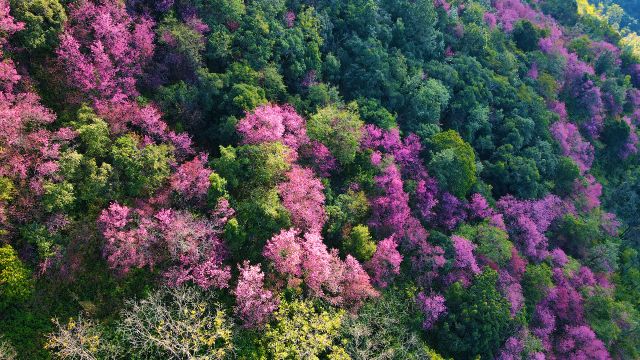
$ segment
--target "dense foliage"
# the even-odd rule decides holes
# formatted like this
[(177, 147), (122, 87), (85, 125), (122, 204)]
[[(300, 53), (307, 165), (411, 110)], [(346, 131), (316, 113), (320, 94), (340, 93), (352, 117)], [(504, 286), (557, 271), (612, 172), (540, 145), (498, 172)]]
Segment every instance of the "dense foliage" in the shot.
[(640, 37), (638, 5), (634, 1), (542, 0), (0, 0), (0, 359), (637, 359), (640, 353)]

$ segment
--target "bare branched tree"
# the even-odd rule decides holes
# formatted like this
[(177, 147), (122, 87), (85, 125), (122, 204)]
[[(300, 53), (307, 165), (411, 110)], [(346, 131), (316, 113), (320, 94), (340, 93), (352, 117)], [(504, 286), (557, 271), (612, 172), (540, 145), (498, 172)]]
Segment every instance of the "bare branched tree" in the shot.
[(152, 294), (142, 301), (129, 303), (129, 309), (123, 312), (121, 323), (118, 330), (128, 344), (140, 354), (159, 355), (164, 358), (212, 360), (224, 358), (232, 349), (232, 339), (233, 335), (231, 323), (224, 310), (220, 308), (212, 307), (213, 303), (212, 299), (198, 290), (192, 288), (183, 287), (174, 289), (166, 288)]
[(0, 360), (13, 360), (17, 359), (17, 354), (15, 350), (9, 341), (5, 339), (1, 334), (0, 337)]
[(94, 360), (99, 358), (102, 334), (99, 328), (91, 321), (80, 316), (76, 319), (71, 319), (66, 323), (62, 323), (57, 319), (53, 319), (54, 324), (57, 329), (57, 331), (49, 335), (45, 347), (51, 350), (54, 356), (61, 359), (88, 360)]

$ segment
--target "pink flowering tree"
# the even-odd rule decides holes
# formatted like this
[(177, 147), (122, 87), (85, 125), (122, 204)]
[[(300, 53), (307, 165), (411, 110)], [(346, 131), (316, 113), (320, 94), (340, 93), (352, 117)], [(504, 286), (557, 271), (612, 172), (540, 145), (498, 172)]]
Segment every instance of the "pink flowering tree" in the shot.
[(390, 164), (383, 170), (382, 174), (375, 177), (375, 182), (380, 192), (378, 195), (371, 200), (372, 214), (370, 225), (382, 236), (387, 236), (393, 234), (404, 234), (405, 223), (410, 215), (409, 200), (409, 195), (404, 191), (402, 179), (396, 165)]
[(221, 240), (219, 231), (212, 222), (198, 219), (188, 213), (166, 210), (162, 210), (155, 215), (157, 229), (162, 235), (162, 239), (168, 252), (170, 261), (177, 263), (166, 271), (165, 276), (168, 280), (170, 285), (177, 286), (188, 281), (192, 281), (201, 287), (206, 289), (212, 286), (218, 288), (226, 288), (230, 279), (230, 267), (222, 264), (226, 256), (226, 250)]
[(308, 288), (311, 295), (324, 299), (336, 305), (342, 302), (340, 283), (344, 275), (344, 268), (342, 263), (338, 257), (336, 251), (329, 251), (323, 242), (320, 234), (305, 234), (301, 242), (303, 253), (301, 265), (305, 276), (304, 281)]
[(234, 309), (235, 314), (242, 320), (244, 326), (248, 328), (254, 328), (263, 326), (269, 319), (272, 313), (277, 309), (279, 301), (270, 290), (264, 289), (264, 274), (259, 265), (251, 265), (246, 261), (239, 268), (240, 273), (237, 285), (234, 291), (236, 298), (236, 305)]
[(425, 287), (432, 286), (439, 275), (439, 271), (445, 266), (446, 262), (444, 248), (431, 244), (428, 240), (429, 235), (427, 232), (416, 218), (410, 217), (407, 222), (404, 241), (401, 244), (403, 251), (412, 255), (410, 256), (412, 270), (419, 283)]
[(622, 146), (619, 152), (619, 154), (622, 159), (626, 159), (630, 156), (638, 153), (638, 146), (639, 140), (637, 132), (636, 124), (632, 120), (630, 117), (625, 116), (622, 119), (627, 125), (629, 128), (629, 135), (627, 139)]
[[(210, 220), (198, 218), (189, 213), (167, 209), (161, 210), (152, 215), (145, 211), (139, 210), (135, 211), (128, 207), (113, 203), (109, 208), (104, 210), (97, 221), (106, 241), (104, 249), (104, 253), (110, 266), (126, 274), (131, 268), (153, 267), (158, 264), (170, 264), (163, 272), (170, 286), (178, 286), (185, 282), (192, 281), (204, 289), (211, 287), (226, 288), (231, 276), (229, 267), (223, 264), (226, 257), (226, 249), (220, 237), (229, 212), (221, 210), (215, 213), (223, 218)], [(217, 207), (226, 208), (224, 198)]]
[(303, 250), (301, 242), (298, 236), (298, 231), (294, 229), (280, 231), (282, 232), (273, 236), (266, 244), (263, 251), (263, 256), (271, 261), (276, 271), (287, 278), (287, 286), (292, 287), (299, 286), (302, 275), (302, 271)]
[(501, 292), (509, 302), (511, 305), (511, 316), (514, 317), (523, 308), (524, 304), (524, 297), (521, 285), (516, 278), (512, 276), (509, 272), (503, 270), (499, 272), (499, 279), (498, 284)]
[(200, 205), (205, 200), (210, 186), (210, 177), (213, 171), (207, 167), (208, 155), (201, 153), (192, 160), (181, 164), (170, 179), (171, 188), (182, 198), (187, 201), (192, 201)]
[(306, 164), (309, 164), (316, 172), (320, 177), (329, 177), (332, 173), (338, 169), (337, 160), (326, 146), (319, 141), (313, 140), (300, 149), (301, 160)]
[(602, 194), (602, 186), (592, 175), (588, 174), (582, 179), (576, 180), (574, 184), (574, 190), (572, 197), (577, 208), (582, 211), (588, 212), (600, 206), (600, 198)]
[(456, 235), (453, 235), (451, 239), (454, 251), (454, 258), (451, 270), (444, 281), (449, 284), (459, 281), (465, 286), (470, 285), (472, 280), (475, 275), (480, 273), (480, 269), (477, 263), (473, 252), (476, 248), (475, 244), (464, 238)]
[(506, 196), (498, 201), (498, 208), (503, 214), (507, 224), (507, 228), (515, 243), (524, 255), (536, 261), (540, 261), (548, 255), (548, 240), (544, 234), (554, 220), (566, 213), (574, 210), (555, 195), (550, 195), (540, 200), (530, 201), (517, 200), (511, 196)]
[(144, 134), (146, 142), (150, 142), (167, 143), (173, 145), (175, 154), (178, 160), (183, 160), (194, 153), (189, 135), (185, 133), (177, 133), (170, 129), (166, 123), (162, 120), (162, 114), (154, 104), (142, 106), (133, 101), (123, 101), (116, 102), (103, 102), (96, 104), (96, 111), (99, 116), (109, 123), (111, 130), (114, 134), (122, 133), (128, 130), (137, 130)]
[(484, 196), (478, 193), (472, 195), (470, 200), (467, 206), (469, 213), (470, 218), (475, 219), (486, 219), (491, 217), (493, 212)]
[(26, 24), (19, 22), (17, 22), (10, 13), (11, 8), (9, 2), (6, 0), (2, 0), (0, 3), (0, 56), (2, 56), (0, 63), (0, 87), (3, 93), (9, 93), (13, 92), (13, 87), (22, 78), (18, 74), (15, 65), (11, 59), (5, 57), (3, 52), (4, 48), (8, 42), (8, 38), (17, 32), (23, 30)]
[(325, 197), (323, 191), (324, 187), (311, 170), (294, 165), (286, 175), (287, 180), (278, 186), (278, 191), (282, 199), (284, 207), (289, 211), (293, 224), (298, 228), (304, 231), (313, 232), (320, 232), (326, 220), (326, 216), (324, 208)]
[[(438, 204), (437, 195), (438, 190), (435, 179), (429, 176), (421, 156), (422, 146), (420, 140), (415, 134), (411, 134), (403, 139), (401, 139), (398, 129), (393, 129), (386, 131), (379, 128), (373, 125), (365, 125), (361, 142), (361, 146), (366, 149), (374, 150), (374, 156), (381, 160), (383, 154), (394, 156), (393, 157), (400, 170), (402, 178), (406, 179), (410, 179), (416, 182), (416, 186), (415, 193), (411, 194), (419, 214), (423, 219), (428, 220), (433, 216), (433, 208)], [(379, 165), (379, 161), (375, 160), (374, 165)]]
[(514, 24), (519, 20), (524, 19), (535, 22), (540, 18), (540, 14), (533, 9), (527, 4), (524, 3), (519, 0), (497, 0), (492, 3), (496, 11), (496, 16), (505, 31), (509, 32), (513, 30)]
[(582, 137), (576, 125), (568, 122), (558, 121), (551, 126), (551, 132), (560, 145), (563, 155), (567, 156), (574, 160), (583, 174), (590, 169), (594, 159), (594, 147)]
[(400, 265), (403, 259), (403, 257), (397, 249), (398, 245), (393, 235), (383, 240), (378, 243), (374, 254), (367, 264), (367, 268), (372, 277), (372, 282), (377, 286), (384, 289), (400, 272)]
[(436, 215), (433, 220), (433, 224), (450, 231), (457, 227), (457, 225), (466, 220), (467, 214), (464, 202), (448, 192), (444, 192), (439, 201), (436, 210)]
[(439, 319), (447, 313), (447, 308), (445, 304), (445, 298), (441, 295), (438, 294), (429, 296), (424, 293), (425, 292), (420, 292), (416, 298), (416, 302), (420, 311), (424, 314), (425, 318), (423, 322), (423, 328), (427, 330), (431, 329)]
[(597, 339), (595, 333), (587, 326), (568, 326), (563, 330), (563, 335), (556, 346), (558, 358), (575, 359), (583, 359), (606, 360), (611, 358), (604, 344), (601, 340)]
[(341, 281), (343, 304), (350, 308), (356, 309), (363, 305), (364, 299), (375, 298), (380, 294), (371, 286), (371, 281), (369, 276), (360, 263), (351, 255), (347, 255), (343, 263), (344, 271)]
[(469, 202), (466, 206), (467, 210), (467, 220), (487, 220), (489, 224), (502, 230), (506, 230), (502, 214), (490, 207), (486, 199), (481, 195), (481, 194), (475, 193), (477, 194), (473, 194)]
[(583, 299), (579, 292), (565, 275), (560, 267), (553, 270), (553, 278), (555, 286), (546, 290), (546, 297), (536, 305), (534, 316), (531, 328), (533, 334), (540, 339), (545, 350), (550, 352), (554, 350), (554, 344), (557, 344), (556, 335), (562, 335), (562, 330), (567, 326), (575, 327), (585, 325), (584, 311), (583, 306)]
[(258, 107), (251, 112), (238, 122), (236, 129), (241, 136), (243, 144), (260, 144), (266, 142), (272, 142), (279, 141), (295, 150), (310, 141), (306, 133), (305, 120), (289, 105), (284, 105), (266, 104)]
[(279, 274), (286, 277), (288, 286), (306, 285), (309, 295), (323, 299), (334, 305), (355, 308), (359, 308), (364, 300), (378, 295), (371, 285), (369, 276), (358, 261), (349, 255), (343, 262), (339, 257), (336, 249), (328, 250), (320, 235), (312, 233), (307, 233), (301, 238), (297, 230), (292, 229), (282, 231), (269, 240), (264, 248), (263, 255), (272, 262), (274, 267)]
[(152, 224), (144, 218), (135, 224), (131, 208), (113, 202), (108, 208), (103, 211), (98, 219), (102, 234), (106, 241), (104, 252), (108, 262), (112, 268), (116, 268), (123, 273), (127, 273), (133, 268), (141, 268), (147, 266), (153, 266), (155, 258), (153, 251), (153, 245), (158, 241), (150, 236), (148, 229)]
[(71, 5), (69, 13), (69, 21), (60, 39), (60, 46), (56, 51), (66, 73), (69, 86), (78, 90), (80, 95), (79, 100), (88, 99), (94, 101), (118, 101), (135, 97), (138, 93), (135, 87), (137, 77), (141, 75), (144, 67), (152, 57), (154, 49), (153, 20), (132, 17), (127, 13), (123, 2), (114, 1), (96, 2), (84, 0)]
[(5, 195), (0, 201), (0, 236), (13, 235), (14, 228), (11, 224), (33, 221), (45, 215), (42, 200), (45, 190), (45, 184), (59, 184), (62, 180), (59, 171), (59, 159), (63, 150), (75, 136), (75, 132), (68, 128), (49, 130), (56, 117), (53, 113), (41, 105), (39, 97), (34, 93), (29, 91), (29, 79), (19, 75), (14, 62), (4, 54), (9, 38), (16, 32), (24, 29), (24, 24), (15, 21), (10, 12), (9, 2), (0, 0), (0, 174), (5, 190), (8, 183), (13, 191), (9, 192), (11, 200)]
[(523, 340), (519, 338), (514, 336), (507, 339), (497, 358), (499, 360), (517, 360), (522, 359), (522, 353), (524, 350), (525, 345)]

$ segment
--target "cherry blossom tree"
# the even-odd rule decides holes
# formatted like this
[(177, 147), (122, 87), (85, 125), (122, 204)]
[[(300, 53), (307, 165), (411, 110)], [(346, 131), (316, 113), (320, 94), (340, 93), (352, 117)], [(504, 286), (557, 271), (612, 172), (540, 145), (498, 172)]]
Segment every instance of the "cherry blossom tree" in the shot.
[(313, 171), (299, 166), (293, 166), (291, 170), (286, 174), (287, 180), (278, 186), (278, 191), (283, 201), (284, 207), (289, 211), (293, 224), (301, 230), (311, 232), (320, 232), (326, 220), (326, 216), (324, 208), (325, 198), (323, 192), (324, 187), (320, 181), (314, 175)]
[(396, 165), (390, 164), (383, 171), (380, 175), (375, 177), (376, 186), (380, 189), (380, 194), (371, 200), (372, 214), (370, 225), (382, 236), (387, 236), (393, 234), (403, 234), (405, 223), (410, 215), (409, 200), (409, 195), (404, 191), (402, 179)]
[(153, 21), (143, 17), (132, 17), (127, 13), (123, 2), (109, 1), (97, 3), (87, 0), (83, 0), (71, 5), (69, 15), (69, 21), (64, 32), (61, 36), (60, 45), (57, 51), (58, 57), (65, 70), (69, 86), (78, 90), (80, 95), (78, 100), (87, 99), (94, 101), (119, 101), (137, 96), (138, 92), (135, 87), (137, 77), (141, 75), (144, 67), (152, 57), (154, 49)]
[(381, 241), (377, 245), (376, 250), (372, 258), (367, 264), (367, 268), (372, 275), (372, 282), (377, 286), (383, 288), (387, 287), (394, 277), (400, 273), (400, 265), (404, 257), (397, 250), (398, 245), (393, 235)]
[[(433, 216), (433, 208), (438, 204), (437, 193), (437, 184), (434, 178), (430, 177), (421, 158), (422, 146), (419, 139), (415, 134), (411, 134), (403, 139), (401, 139), (398, 129), (393, 129), (386, 131), (381, 129), (374, 125), (365, 125), (361, 142), (363, 148), (374, 150), (374, 155), (381, 160), (382, 154), (391, 155), (394, 159), (400, 170), (403, 178), (416, 181), (416, 187), (415, 194), (412, 194), (420, 215), (423, 219), (428, 220)], [(374, 165), (379, 161), (373, 161)]]
[(438, 320), (447, 313), (447, 309), (445, 303), (445, 298), (441, 295), (437, 294), (429, 296), (423, 292), (419, 292), (416, 298), (416, 302), (419, 308), (425, 316), (425, 318), (422, 325), (425, 330), (431, 329)]
[(319, 176), (324, 177), (329, 177), (331, 173), (338, 169), (337, 161), (326, 146), (320, 142), (314, 140), (304, 146), (300, 150), (302, 160), (306, 163), (310, 164), (312, 168), (316, 171)]
[(555, 195), (549, 195), (541, 200), (518, 200), (510, 196), (506, 196), (499, 200), (497, 205), (499, 210), (502, 212), (505, 218), (509, 232), (513, 237), (518, 248), (528, 257), (537, 261), (544, 259), (548, 254), (548, 240), (544, 234), (555, 219), (568, 212), (575, 211), (572, 207), (565, 203)]
[(301, 146), (309, 142), (305, 127), (305, 120), (289, 105), (283, 105), (267, 104), (258, 107), (239, 121), (236, 127), (237, 131), (242, 137), (243, 144), (260, 144), (266, 142), (270, 142), (279, 141), (295, 150)]
[(563, 154), (574, 160), (582, 173), (586, 172), (590, 169), (594, 159), (594, 150), (592, 145), (583, 139), (576, 125), (568, 122), (559, 121), (553, 124), (550, 129), (553, 135), (560, 145)]
[(274, 267), (279, 274), (287, 277), (287, 286), (306, 285), (309, 295), (323, 299), (334, 305), (358, 308), (365, 299), (377, 296), (377, 292), (371, 286), (369, 276), (358, 261), (349, 254), (343, 262), (339, 257), (336, 249), (328, 250), (320, 235), (313, 233), (307, 233), (301, 238), (297, 229), (283, 230), (268, 241), (262, 254), (273, 263)]
[(596, 338), (595, 333), (587, 326), (567, 326), (564, 330), (564, 334), (559, 341), (557, 347), (557, 356), (563, 358), (581, 360), (606, 360), (611, 358), (602, 341)]
[(267, 243), (263, 251), (263, 256), (272, 261), (276, 271), (280, 274), (288, 276), (289, 280), (288, 286), (293, 287), (299, 285), (299, 280), (302, 276), (302, 263), (303, 255), (301, 242), (298, 236), (298, 231), (293, 228), (288, 230), (284, 230), (272, 237)]
[(480, 269), (476, 261), (476, 259), (473, 253), (476, 246), (468, 240), (459, 236), (455, 235), (451, 237), (454, 250), (454, 260), (452, 266), (452, 270), (446, 277), (445, 281), (449, 284), (459, 281), (465, 286), (467, 286), (471, 283), (473, 276), (480, 273)]
[(236, 298), (235, 314), (243, 321), (245, 327), (252, 328), (263, 326), (268, 321), (270, 316), (278, 307), (278, 300), (271, 291), (264, 289), (264, 274), (259, 265), (251, 265), (246, 261), (239, 267), (240, 273), (237, 285), (234, 291)]
[(588, 212), (600, 206), (600, 198), (602, 194), (602, 186), (591, 174), (587, 174), (583, 179), (576, 180), (574, 184), (574, 190), (572, 197), (577, 208), (585, 212)]
[(206, 198), (210, 186), (210, 182), (209, 178), (213, 171), (206, 167), (208, 159), (207, 154), (201, 153), (193, 159), (180, 165), (174, 174), (172, 174), (170, 181), (172, 189), (178, 193), (182, 197), (188, 201), (193, 201), (197, 203), (202, 203)]
[(173, 144), (174, 152), (178, 160), (183, 160), (188, 156), (194, 154), (191, 139), (187, 133), (177, 133), (170, 129), (166, 123), (162, 120), (162, 114), (154, 104), (142, 106), (133, 101), (124, 100), (116, 102), (103, 102), (97, 103), (95, 107), (97, 114), (109, 123), (111, 130), (114, 134), (122, 133), (128, 130), (140, 130), (145, 136), (146, 143), (156, 142)]
[[(109, 208), (104, 210), (97, 221), (106, 240), (104, 252), (110, 266), (124, 274), (133, 268), (151, 267), (167, 262), (171, 265), (163, 272), (170, 286), (178, 286), (185, 282), (192, 281), (204, 289), (211, 287), (226, 288), (231, 276), (229, 267), (222, 264), (226, 257), (226, 249), (220, 238), (226, 218), (213, 220), (201, 219), (187, 212), (163, 209), (152, 215), (142, 210), (134, 210), (114, 202)], [(218, 207), (225, 207), (225, 200), (221, 200)], [(226, 211), (219, 211), (221, 216)]]

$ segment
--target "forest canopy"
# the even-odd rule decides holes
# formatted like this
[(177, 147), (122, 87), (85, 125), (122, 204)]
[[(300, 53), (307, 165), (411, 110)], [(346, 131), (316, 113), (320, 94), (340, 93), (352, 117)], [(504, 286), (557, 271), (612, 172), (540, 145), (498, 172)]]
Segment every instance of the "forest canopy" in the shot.
[(0, 0), (0, 359), (614, 359), (640, 359), (640, 34), (640, 12), (635, 1), (537, 0)]

